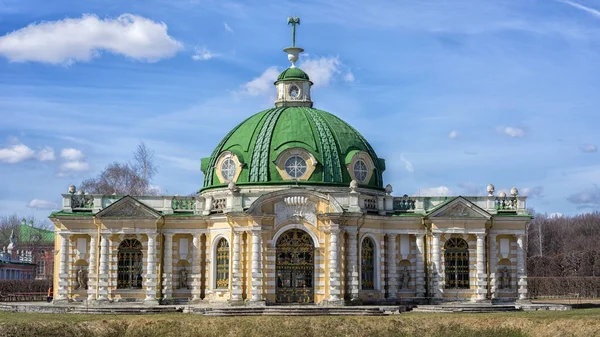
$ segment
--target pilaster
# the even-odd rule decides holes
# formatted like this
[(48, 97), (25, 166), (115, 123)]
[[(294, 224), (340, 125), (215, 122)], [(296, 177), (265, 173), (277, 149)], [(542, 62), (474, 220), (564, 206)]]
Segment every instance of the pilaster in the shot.
[(441, 274), (441, 268), (440, 263), (441, 265), (440, 254), (440, 233), (432, 233), (432, 275), (431, 280), (432, 278), (433, 297), (437, 298), (441, 298), (442, 294), (441, 293), (441, 286), (440, 281), (441, 277), (440, 272)]
[(525, 271), (525, 257), (524, 234), (519, 234), (515, 237), (517, 237), (517, 272), (518, 288), (519, 300), (525, 300), (528, 298), (527, 293), (527, 277)]
[(232, 270), (232, 274), (231, 301), (242, 301), (242, 284), (240, 274), (240, 232), (233, 232), (233, 249)]
[(97, 237), (93, 234), (91, 234), (90, 239), (90, 256), (88, 268), (88, 295), (87, 300), (90, 301), (96, 300), (96, 290), (98, 279), (97, 271), (96, 266), (97, 262)]
[(417, 252), (416, 257), (416, 270), (415, 275), (416, 297), (425, 297), (425, 282), (424, 259), (425, 254), (424, 247), (424, 240), (425, 234), (415, 234)]
[(59, 281), (58, 283), (59, 287), (57, 295), (56, 301), (68, 301), (68, 287), (69, 283), (68, 264), (69, 245), (70, 235), (66, 234), (60, 233), (61, 240), (61, 244), (59, 258)]
[(154, 305), (159, 304), (156, 298), (157, 288), (157, 280), (156, 255), (156, 243), (157, 233), (148, 234), (147, 259), (147, 271), (145, 279), (146, 291), (146, 297), (144, 301), (145, 304)]
[(476, 254), (476, 261), (477, 283), (476, 298), (478, 301), (485, 300), (487, 293), (486, 287), (487, 285), (487, 277), (485, 267), (485, 233), (476, 234), (477, 239)]
[(356, 228), (347, 229), (348, 237), (348, 266), (349, 290), (351, 301), (355, 302), (359, 300), (359, 279), (358, 264), (357, 241), (357, 237), (358, 233)]
[(489, 245), (490, 249), (489, 264), (490, 268), (489, 272), (490, 278), (490, 293), (491, 299), (497, 299), (497, 256), (498, 252), (497, 239), (497, 234), (489, 234)]
[(338, 258), (338, 242), (340, 230), (336, 225), (335, 228), (331, 228), (330, 232), (329, 259), (329, 302), (340, 302), (340, 278)]
[(395, 299), (397, 296), (397, 282), (396, 251), (396, 234), (387, 234), (388, 242), (387, 246), (388, 250), (387, 254), (388, 272), (388, 283), (387, 281), (388, 289), (388, 299)]
[(101, 236), (100, 264), (99, 268), (98, 283), (98, 296), (97, 301), (108, 301), (108, 288), (109, 266), (109, 234), (102, 233)]
[(262, 287), (263, 283), (262, 274), (262, 268), (261, 264), (262, 258), (262, 244), (261, 231), (260, 227), (257, 229), (252, 230), (252, 258), (251, 262), (252, 270), (252, 301), (262, 301)]
[(171, 300), (173, 291), (173, 239), (174, 233), (164, 233), (164, 255), (162, 281), (162, 288), (163, 298), (166, 300)]
[(196, 302), (201, 300), (201, 251), (200, 253), (201, 245), (201, 234), (193, 234), (193, 238), (192, 242), (193, 246), (192, 259), (193, 260), (192, 265), (192, 301)]

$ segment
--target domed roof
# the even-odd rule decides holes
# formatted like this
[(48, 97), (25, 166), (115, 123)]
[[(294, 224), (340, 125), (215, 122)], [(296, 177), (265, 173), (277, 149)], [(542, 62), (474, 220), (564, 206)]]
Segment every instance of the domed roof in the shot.
[[(308, 107), (287, 107), (283, 106), (262, 111), (248, 118), (228, 133), (217, 146), (210, 157), (202, 159), (202, 170), (206, 176), (202, 190), (228, 185), (220, 182), (215, 167), (222, 153), (228, 151), (236, 155), (242, 169), (235, 182), (238, 186), (249, 185), (282, 184), (320, 184), (348, 186), (352, 179), (346, 166), (355, 153), (366, 153), (372, 162), (372, 173), (369, 180), (364, 182), (361, 186), (382, 189), (382, 173), (385, 169), (384, 159), (379, 159), (371, 146), (359, 132), (336, 116), (324, 111)], [(311, 154), (316, 162), (314, 169), (306, 181), (284, 180), (275, 162), (284, 151), (298, 148)]]
[(294, 67), (292, 67), (285, 70), (281, 73), (279, 75), (277, 81), (298, 80), (306, 80), (306, 81), (310, 80), (308, 75), (303, 71), (301, 69)]

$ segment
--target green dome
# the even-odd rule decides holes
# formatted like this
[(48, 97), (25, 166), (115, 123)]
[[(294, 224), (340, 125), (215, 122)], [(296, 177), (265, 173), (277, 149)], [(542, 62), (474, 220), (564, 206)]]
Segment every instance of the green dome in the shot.
[(308, 81), (309, 77), (305, 72), (298, 68), (289, 68), (280, 73), (277, 80), (277, 81), (298, 80), (304, 80)]
[[(276, 107), (258, 113), (250, 117), (230, 131), (217, 146), (210, 157), (202, 159), (202, 170), (206, 176), (202, 190), (228, 185), (220, 183), (215, 167), (220, 156), (225, 150), (235, 154), (242, 165), (242, 169), (235, 182), (238, 186), (249, 185), (284, 184), (306, 184), (313, 185), (317, 184), (336, 185), (348, 187), (352, 179), (346, 167), (352, 156), (360, 151), (367, 153), (372, 161), (373, 169), (370, 179), (359, 186), (382, 189), (382, 173), (385, 169), (384, 159), (379, 159), (370, 145), (359, 132), (336, 116), (324, 111), (307, 107)], [(276, 160), (281, 153), (291, 148), (300, 148), (310, 153), (317, 163), (310, 177), (305, 181), (284, 180), (277, 169)]]

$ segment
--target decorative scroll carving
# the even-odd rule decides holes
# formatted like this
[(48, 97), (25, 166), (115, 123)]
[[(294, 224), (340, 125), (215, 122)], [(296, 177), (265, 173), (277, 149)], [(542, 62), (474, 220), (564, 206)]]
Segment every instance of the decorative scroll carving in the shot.
[(75, 194), (75, 193), (71, 195), (71, 207), (75, 209), (82, 208), (86, 209), (90, 209), (94, 207), (93, 198), (92, 196), (87, 194), (83, 194), (83, 191), (80, 190), (79, 193)]
[(156, 211), (147, 206), (144, 205), (131, 197), (127, 196), (111, 205), (98, 213), (98, 217), (120, 217), (143, 218), (157, 218), (161, 215)]
[(316, 204), (310, 201), (307, 197), (301, 196), (292, 196), (290, 197), (286, 197), (282, 202), (278, 202), (275, 206), (276, 220), (276, 224), (281, 223), (291, 219), (299, 220), (303, 220), (316, 226)]
[(458, 203), (450, 207), (437, 215), (439, 217), (462, 218), (479, 218), (483, 217), (483, 216), (471, 208), (466, 205), (462, 203)]

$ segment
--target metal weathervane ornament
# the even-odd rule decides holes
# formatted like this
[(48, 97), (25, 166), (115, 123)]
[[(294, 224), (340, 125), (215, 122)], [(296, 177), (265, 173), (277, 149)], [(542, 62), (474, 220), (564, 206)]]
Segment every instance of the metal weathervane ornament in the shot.
[(291, 68), (295, 68), (295, 63), (298, 59), (299, 52), (300, 53), (304, 51), (304, 50), (295, 46), (296, 30), (296, 25), (300, 25), (300, 18), (298, 17), (294, 17), (290, 16), (287, 20), (287, 24), (292, 26), (292, 46), (284, 49), (284, 52), (288, 53), (288, 59), (292, 64)]
[(288, 25), (291, 24), (292, 26), (292, 47), (295, 47), (295, 41), (296, 29), (296, 25), (299, 25), (300, 23), (300, 18), (298, 17), (293, 17), (289, 16), (287, 20)]

